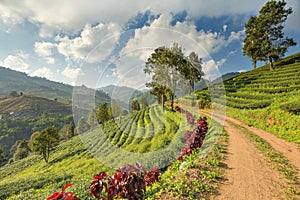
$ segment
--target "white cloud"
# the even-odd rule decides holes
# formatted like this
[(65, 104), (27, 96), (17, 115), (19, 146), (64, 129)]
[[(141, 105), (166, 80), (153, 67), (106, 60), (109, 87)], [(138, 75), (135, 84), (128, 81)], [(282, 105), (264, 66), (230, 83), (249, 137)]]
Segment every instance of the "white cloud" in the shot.
[(245, 69), (241, 69), (236, 72), (242, 73), (247, 71)]
[(218, 65), (216, 66), (220, 67), (228, 60), (224, 58), (223, 58), (215, 63)]
[[(151, 23), (150, 26), (145, 26), (139, 29), (136, 29), (134, 37), (130, 39), (120, 53), (120, 57), (116, 63), (116, 71), (117, 77), (121, 80), (136, 68), (135, 73), (131, 75), (131, 78), (126, 77), (127, 82), (135, 82), (137, 85), (146, 80), (143, 70), (138, 70), (138, 67), (143, 68), (146, 60), (150, 55), (154, 49), (160, 46), (165, 46), (170, 47), (175, 42), (182, 46), (184, 53), (187, 54), (194, 50), (198, 54), (200, 58), (206, 59), (206, 60), (210, 58), (210, 54), (217, 52), (222, 48), (227, 47), (230, 43), (240, 40), (243, 33), (243, 31), (236, 32), (232, 32), (228, 38), (226, 38), (219, 33), (215, 32), (206, 32), (202, 30), (198, 31), (193, 21), (177, 22), (173, 27), (170, 23), (172, 19), (172, 15), (168, 14), (169, 15), (162, 15)], [(206, 77), (216, 78), (219, 74), (217, 66), (221, 66), (227, 59), (221, 59), (217, 64), (212, 61), (208, 62), (203, 66), (206, 66)]]
[(46, 57), (45, 59), (48, 64), (55, 64), (55, 58), (51, 57)]
[(45, 57), (53, 55), (52, 54), (52, 50), (56, 45), (52, 43), (48, 42), (35, 42), (34, 46), (35, 50), (36, 53), (40, 56), (45, 56)]
[(84, 28), (78, 37), (73, 38), (69, 38), (68, 36), (61, 37), (57, 37), (56, 40), (58, 43), (57, 47), (59, 53), (63, 55), (67, 58), (78, 60), (82, 60), (88, 56), (86, 61), (92, 63), (100, 61), (110, 54), (114, 48), (115, 45), (119, 38), (121, 29), (120, 26), (114, 23), (105, 24), (101, 23), (96, 26), (92, 26), (87, 23)]
[[(137, 1), (133, 0), (104, 0), (100, 1), (96, 0), (85, 1), (77, 0), (62, 0), (42, 1), (32, 0), (20, 1), (2, 0), (0, 4), (0, 17), (4, 23), (20, 23), (26, 20), (41, 26), (40, 35), (44, 37), (52, 36), (56, 32), (72, 32), (81, 30), (83, 26), (87, 23), (93, 24), (99, 22), (115, 22), (122, 25), (139, 12), (144, 12), (149, 9), (154, 13), (174, 13), (186, 10), (191, 17), (199, 17), (203, 16), (212, 17), (217, 17), (226, 15), (247, 14), (257, 14), (261, 6), (267, 1), (239, 0), (228, 0), (224, 1), (216, 0), (199, 0), (195, 1), (191, 0), (177, 0), (179, 1), (167, 0), (163, 1), (157, 0), (148, 1), (144, 0)], [(299, 16), (299, 2), (296, 0), (287, 0), (289, 6), (294, 7), (294, 13), (288, 21), (288, 27), (295, 28), (294, 23), (298, 22)]]
[(52, 72), (49, 68), (43, 67), (41, 68), (40, 68), (36, 70), (29, 75), (33, 76), (44, 77), (48, 79), (52, 78), (53, 73)]
[(228, 39), (228, 44), (234, 41), (235, 40), (241, 40), (245, 34), (245, 30), (243, 28), (243, 30), (236, 32), (231, 32), (231, 34)]
[(81, 72), (81, 69), (79, 68), (75, 68), (75, 69), (68, 66), (62, 71), (62, 74), (67, 77), (72, 79), (76, 79)]
[(161, 17), (153, 21), (153, 22), (149, 27), (145, 26), (142, 28), (135, 30), (135, 37), (129, 40), (125, 48), (121, 52), (121, 56), (133, 56), (138, 57), (144, 62), (153, 50), (159, 46), (171, 46), (173, 42), (178, 42), (184, 49), (186, 53), (193, 51), (197, 52), (199, 56), (203, 58), (208, 57), (210, 53), (216, 52), (222, 48), (228, 46), (232, 41), (240, 39), (240, 32), (232, 32), (228, 40), (223, 36), (218, 33), (214, 32), (206, 32), (202, 30), (197, 31), (196, 26), (190, 21), (181, 22), (177, 22), (175, 26), (171, 26), (170, 23), (172, 19), (172, 15), (162, 15)]
[(22, 54), (18, 54), (16, 55), (9, 55), (5, 58), (1, 64), (3, 65), (3, 67), (9, 68), (14, 70), (23, 72), (28, 73), (29, 71), (29, 66), (24, 59), (25, 58), (24, 56), (26, 55)]
[(223, 24), (223, 32), (226, 32), (227, 28), (227, 27), (226, 23), (224, 26)]
[(207, 61), (203, 62), (203, 66), (202, 69), (204, 73), (204, 78), (207, 80), (212, 81), (216, 79), (217, 78), (221, 77), (220, 73), (218, 69), (218, 67), (214, 60), (212, 59), (208, 59)]
[(204, 57), (208, 56), (208, 54), (217, 52), (222, 48), (228, 46), (232, 42), (236, 40), (240, 40), (243, 34), (244, 30), (237, 32), (232, 32), (228, 39), (227, 39), (219, 33), (215, 32), (206, 32), (202, 30), (198, 31), (195, 25), (192, 21), (177, 22), (175, 26), (171, 26), (170, 23), (172, 19), (172, 15), (161, 15), (158, 19), (154, 20), (150, 26), (145, 26), (142, 28), (135, 30), (135, 37), (129, 40), (127, 45), (121, 53), (127, 53), (134, 50), (139, 49), (143, 49), (145, 54), (141, 55), (141, 59), (145, 59), (149, 56), (149, 52), (155, 48), (159, 46), (171, 46), (173, 42), (177, 42), (187, 51), (196, 51), (200, 57)]

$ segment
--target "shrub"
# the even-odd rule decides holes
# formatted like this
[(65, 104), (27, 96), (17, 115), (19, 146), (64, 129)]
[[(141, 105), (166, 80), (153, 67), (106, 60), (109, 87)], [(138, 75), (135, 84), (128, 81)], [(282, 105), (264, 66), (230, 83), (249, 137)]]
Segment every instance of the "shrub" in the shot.
[(148, 173), (144, 167), (143, 167), (137, 162), (136, 165), (132, 165), (128, 164), (116, 170), (116, 171), (112, 177), (109, 177), (105, 171), (95, 175), (92, 182), (90, 187), (90, 191), (92, 196), (99, 199), (104, 198), (111, 200), (115, 198), (140, 199), (144, 196), (146, 190), (146, 186), (151, 186), (153, 183), (158, 181), (158, 178), (161, 174), (157, 167), (156, 167)]

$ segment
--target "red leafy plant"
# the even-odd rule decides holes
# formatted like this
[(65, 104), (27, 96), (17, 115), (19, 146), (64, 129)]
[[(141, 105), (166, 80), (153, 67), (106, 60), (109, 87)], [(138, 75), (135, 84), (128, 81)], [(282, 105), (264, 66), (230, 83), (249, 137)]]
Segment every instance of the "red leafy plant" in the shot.
[(199, 118), (193, 131), (186, 130), (184, 135), (185, 137), (186, 143), (185, 147), (181, 150), (181, 153), (177, 159), (180, 160), (184, 159), (183, 158), (183, 156), (187, 156), (191, 154), (194, 150), (201, 147), (206, 134), (208, 129), (207, 124), (207, 118), (205, 117), (201, 117), (203, 118)]
[(175, 109), (176, 111), (186, 115), (186, 117), (188, 124), (193, 125), (194, 125), (195, 119), (195, 117), (189, 112), (183, 109), (178, 106), (176, 106)]
[(69, 187), (73, 185), (74, 184), (66, 184), (62, 190), (62, 192), (55, 191), (52, 195), (47, 198), (47, 200), (79, 200), (79, 198), (75, 197), (77, 196), (74, 196), (72, 192), (65, 192), (65, 190)]
[(91, 184), (90, 189), (91, 195), (96, 198), (101, 199), (111, 200), (115, 198), (124, 198), (132, 200), (142, 199), (146, 190), (146, 186), (151, 186), (155, 182), (157, 182), (161, 173), (156, 166), (153, 170), (147, 172), (147, 170), (138, 163), (134, 165), (129, 164), (122, 167), (116, 170), (116, 171), (112, 177), (108, 177), (108, 175), (104, 172), (95, 175)]

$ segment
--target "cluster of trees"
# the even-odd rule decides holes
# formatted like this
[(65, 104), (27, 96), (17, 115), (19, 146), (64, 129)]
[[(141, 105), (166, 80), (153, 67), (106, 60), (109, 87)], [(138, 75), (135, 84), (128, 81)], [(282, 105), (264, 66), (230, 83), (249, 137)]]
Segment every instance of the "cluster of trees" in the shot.
[(292, 14), (292, 8), (285, 8), (286, 4), (285, 0), (281, 1), (271, 0), (266, 3), (261, 9), (258, 16), (254, 16), (250, 17), (249, 21), (245, 25), (245, 30), (246, 36), (244, 40), (243, 54), (251, 58), (254, 68), (256, 68), (257, 61), (262, 61), (269, 62), (270, 66), (270, 70), (273, 70), (273, 61), (276, 61), (283, 57), (287, 50), (291, 46), (295, 46), (296, 42), (292, 38), (284, 37), (283, 28), (284, 30), (284, 23), (287, 19), (288, 15)]
[[(5, 159), (2, 159), (2, 164), (6, 163), (8, 160), (10, 154), (10, 158), (9, 162), (20, 160), (27, 157), (30, 153), (35, 152), (41, 155), (46, 162), (48, 162), (50, 156), (50, 152), (58, 145), (60, 140), (63, 139), (67, 139), (72, 137), (77, 134), (76, 133), (76, 129), (74, 129), (74, 127), (73, 123), (68, 123), (70, 124), (66, 124), (59, 132), (54, 126), (51, 126), (47, 127), (41, 131), (37, 131), (32, 134), (29, 140), (20, 140), (16, 141), (14, 145), (10, 148), (9, 155), (5, 154)], [(1, 162), (1, 157), (0, 159), (0, 164)], [(1, 155), (1, 151), (0, 149), (0, 153)]]
[(202, 71), (202, 60), (195, 52), (191, 52), (188, 56), (185, 56), (183, 52), (181, 47), (175, 42), (172, 47), (160, 47), (156, 48), (146, 62), (144, 72), (147, 74), (152, 75), (152, 82), (146, 83), (146, 87), (152, 87), (151, 94), (155, 95), (160, 103), (162, 103), (162, 111), (164, 108), (164, 103), (167, 98), (171, 100), (171, 107), (173, 111), (173, 106), (175, 95), (176, 90), (178, 86), (183, 90), (185, 94), (189, 93), (193, 91), (195, 82), (200, 81), (202, 76), (204, 75)]

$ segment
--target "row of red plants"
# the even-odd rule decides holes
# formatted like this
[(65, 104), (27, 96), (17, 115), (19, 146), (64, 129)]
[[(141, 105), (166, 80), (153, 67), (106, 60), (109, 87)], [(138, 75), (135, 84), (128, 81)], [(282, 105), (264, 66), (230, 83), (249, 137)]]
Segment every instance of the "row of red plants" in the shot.
[(189, 112), (183, 109), (178, 106), (176, 106), (175, 109), (176, 111), (186, 115), (187, 123), (191, 125), (194, 125), (195, 119), (195, 117)]
[[(122, 167), (116, 170), (113, 176), (109, 177), (106, 172), (102, 172), (93, 176), (93, 181), (90, 186), (90, 192), (92, 196), (99, 199), (112, 200), (115, 198), (124, 198), (132, 200), (138, 199), (142, 199), (145, 193), (147, 187), (158, 181), (161, 174), (157, 166), (150, 171), (148, 171), (142, 166), (137, 162), (136, 165), (129, 164)], [(186, 130), (184, 136), (185, 136), (186, 144), (179, 155), (178, 160), (182, 160), (183, 156), (187, 156), (191, 154), (194, 150), (202, 146), (203, 141), (208, 128), (207, 127), (207, 121), (206, 117), (202, 117), (196, 122), (196, 126), (193, 131)], [(73, 184), (68, 184), (62, 189), (62, 193), (57, 191), (47, 198), (47, 200), (80, 200), (71, 192), (66, 192), (64, 191)], [(195, 118), (191, 113), (182, 109), (178, 105), (174, 108), (179, 112), (186, 115), (187, 121), (190, 125), (194, 125)]]
[(184, 135), (186, 143), (185, 147), (182, 149), (180, 154), (177, 159), (180, 160), (184, 159), (183, 158), (183, 156), (188, 156), (196, 149), (201, 147), (206, 134), (208, 129), (207, 123), (207, 119), (206, 117), (203, 117), (199, 118), (193, 131), (188, 131), (190, 130), (185, 131)]
[[(116, 170), (113, 176), (109, 177), (106, 172), (101, 172), (93, 176), (93, 181), (90, 186), (90, 190), (91, 196), (99, 199), (112, 200), (115, 198), (124, 198), (132, 200), (138, 199), (142, 199), (145, 193), (147, 186), (151, 186), (153, 183), (157, 182), (161, 173), (157, 166), (150, 171), (148, 171), (142, 166), (138, 163), (135, 165), (128, 164)], [(64, 191), (73, 184), (68, 184), (62, 189), (62, 193), (57, 191), (47, 198), (47, 200), (80, 200), (71, 192), (66, 192)]]

